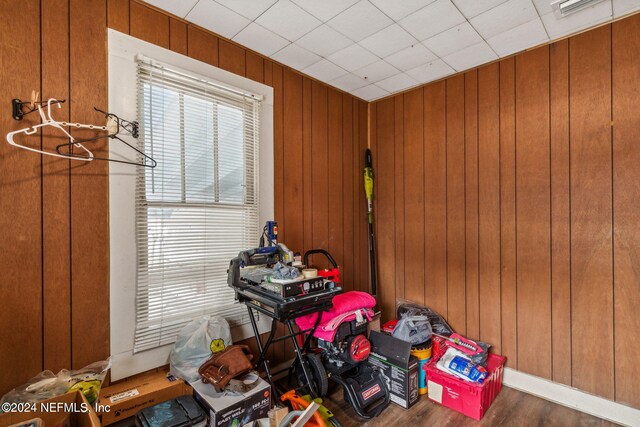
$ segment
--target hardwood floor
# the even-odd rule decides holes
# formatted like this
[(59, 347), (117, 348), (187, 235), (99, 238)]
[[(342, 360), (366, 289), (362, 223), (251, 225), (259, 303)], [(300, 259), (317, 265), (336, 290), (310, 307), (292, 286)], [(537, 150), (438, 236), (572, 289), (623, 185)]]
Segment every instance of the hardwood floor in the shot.
[(407, 411), (392, 403), (378, 418), (365, 422), (357, 417), (349, 405), (342, 399), (342, 389), (336, 389), (330, 396), (325, 399), (326, 406), (336, 415), (338, 419), (345, 427), (354, 426), (438, 426), (519, 426), (615, 426), (615, 424), (507, 387), (503, 387), (500, 393), (481, 421), (476, 421), (461, 414), (430, 401), (426, 396), (422, 396), (417, 404)]
[[(504, 427), (553, 426), (572, 427), (602, 427), (617, 426), (615, 424), (507, 387), (503, 387), (500, 393), (481, 421), (477, 421), (428, 400), (426, 396), (422, 396), (417, 404), (407, 411), (392, 403), (379, 417), (366, 422), (358, 417), (347, 403), (342, 399), (342, 388), (336, 388), (330, 396), (324, 399), (327, 408), (333, 412), (344, 427), (367, 426), (371, 427), (378, 426), (392, 427), (401, 426), (411, 427), (416, 426), (442, 427), (451, 426), (470, 427), (495, 426)], [(135, 421), (133, 417), (110, 426), (112, 427), (135, 427)]]

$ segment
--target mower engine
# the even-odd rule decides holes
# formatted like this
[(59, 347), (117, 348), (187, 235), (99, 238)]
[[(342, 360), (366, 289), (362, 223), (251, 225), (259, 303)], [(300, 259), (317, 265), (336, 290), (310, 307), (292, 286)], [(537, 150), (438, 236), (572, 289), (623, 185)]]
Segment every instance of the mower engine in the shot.
[(323, 354), (326, 359), (328, 370), (335, 373), (345, 371), (351, 368), (357, 364), (363, 362), (368, 358), (371, 348), (371, 344), (367, 337), (367, 319), (355, 319), (351, 321), (343, 323), (339, 326), (337, 332), (333, 341), (326, 341), (318, 338), (318, 347), (324, 350)]

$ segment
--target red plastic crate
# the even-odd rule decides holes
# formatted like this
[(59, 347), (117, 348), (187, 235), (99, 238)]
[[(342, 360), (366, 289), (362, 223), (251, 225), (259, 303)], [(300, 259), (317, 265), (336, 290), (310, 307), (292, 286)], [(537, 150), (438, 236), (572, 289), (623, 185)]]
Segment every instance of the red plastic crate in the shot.
[(465, 381), (439, 370), (435, 365), (443, 352), (436, 357), (432, 358), (425, 368), (427, 377), (428, 396), (430, 400), (434, 401), (474, 419), (480, 420), (500, 392), (502, 385), (503, 369), (506, 358), (498, 355), (489, 354), (487, 362), (487, 368), (489, 375), (481, 385)]

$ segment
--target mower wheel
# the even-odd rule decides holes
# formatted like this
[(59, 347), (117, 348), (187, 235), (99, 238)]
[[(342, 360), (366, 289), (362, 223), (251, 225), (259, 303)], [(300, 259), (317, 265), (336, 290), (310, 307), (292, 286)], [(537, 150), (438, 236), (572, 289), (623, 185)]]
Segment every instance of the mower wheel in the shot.
[[(308, 353), (303, 356), (304, 362), (308, 371), (311, 375), (311, 379), (314, 383), (314, 387), (317, 394), (315, 397), (322, 397), (326, 395), (328, 391), (328, 377), (324, 366), (319, 355), (312, 353)], [(295, 375), (298, 385), (301, 389), (298, 393), (305, 394), (310, 394), (310, 390), (307, 383), (304, 373), (300, 365), (299, 359), (296, 359), (294, 367)]]

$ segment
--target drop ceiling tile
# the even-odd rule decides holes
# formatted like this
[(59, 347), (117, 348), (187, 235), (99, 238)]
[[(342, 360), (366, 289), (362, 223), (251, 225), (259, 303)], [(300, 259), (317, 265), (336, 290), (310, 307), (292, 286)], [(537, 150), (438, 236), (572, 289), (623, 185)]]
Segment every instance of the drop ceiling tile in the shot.
[(301, 47), (294, 43), (292, 43), (282, 49), (272, 56), (272, 58), (295, 69), (299, 70), (307, 67), (317, 62), (323, 58)]
[(350, 92), (365, 86), (370, 83), (355, 74), (350, 73), (330, 81), (329, 84), (347, 92)]
[(463, 71), (487, 62), (497, 59), (497, 56), (485, 41), (472, 46), (471, 46), (442, 58), (447, 64), (457, 71)]
[(510, 0), (502, 4), (481, 14), (470, 20), (471, 24), (485, 40), (510, 29), (530, 21), (538, 17), (536, 9), (530, 0)]
[(188, 13), (195, 5), (199, 0), (184, 0), (180, 1), (172, 0), (145, 0), (145, 2), (171, 13), (182, 18), (184, 18)]
[(248, 19), (212, 0), (200, 0), (187, 15), (186, 19), (202, 27), (228, 38), (232, 38), (250, 23)]
[(381, 98), (389, 94), (388, 92), (377, 86), (373, 84), (360, 88), (350, 93), (354, 94), (353, 95), (358, 97), (367, 101), (371, 101), (376, 99)]
[(313, 29), (321, 25), (320, 21), (289, 0), (280, 0), (254, 21), (255, 22), (289, 40), (294, 41), (301, 37)]
[(421, 44), (416, 44), (385, 58), (385, 60), (395, 67), (403, 71), (406, 71), (435, 60), (438, 57)]
[(268, 30), (255, 23), (249, 25), (233, 38), (233, 40), (242, 45), (254, 50), (267, 56), (270, 56), (289, 44), (287, 40)]
[(370, 64), (378, 60), (379, 58), (359, 45), (354, 44), (333, 54), (326, 58), (350, 72)]
[(469, 19), (474, 17), (495, 7), (502, 3), (506, 2), (508, 0), (453, 0), (454, 4), (456, 5), (463, 15)]
[(431, 51), (440, 57), (442, 57), (454, 52), (465, 48), (471, 45), (479, 43), (483, 40), (472, 26), (467, 22), (464, 23), (443, 32), (424, 41), (423, 44)]
[(612, 19), (612, 9), (610, 1), (606, 1), (597, 4), (593, 6), (579, 11), (561, 18), (557, 18), (553, 12), (542, 16), (541, 18), (548, 34), (552, 39), (567, 35), (589, 27)]
[(353, 73), (366, 80), (370, 83), (374, 83), (397, 74), (400, 72), (400, 71), (388, 63), (383, 60), (378, 61), (357, 70)]
[(391, 93), (400, 91), (417, 85), (419, 83), (408, 75), (404, 73), (401, 73), (383, 80), (375, 84), (387, 91)]
[(321, 81), (327, 82), (335, 79), (347, 73), (347, 71), (343, 69), (331, 62), (323, 58), (322, 60), (302, 70), (302, 72)]
[(310, 51), (315, 53), (323, 57), (325, 57), (337, 51), (345, 48), (354, 43), (350, 39), (326, 25), (321, 25), (321, 26), (306, 34), (295, 42)]
[(326, 23), (331, 27), (357, 42), (377, 32), (393, 23), (393, 21), (374, 6), (366, 0), (362, 0)]
[(411, 70), (406, 73), (420, 83), (427, 83), (441, 78), (454, 73), (455, 71), (450, 66), (440, 59), (434, 61), (427, 64), (421, 65)]
[(497, 54), (501, 57), (507, 56), (549, 41), (547, 34), (540, 18), (537, 18), (529, 22), (497, 35), (487, 40), (487, 42)]
[(613, 0), (613, 13), (615, 18), (620, 17), (632, 12), (640, 9), (640, 0)]
[(325, 22), (329, 20), (353, 5), (360, 0), (291, 0), (296, 4), (322, 21)]
[(422, 8), (435, 1), (436, 0), (369, 0), (372, 3), (388, 16), (397, 21)]
[(537, 10), (539, 15), (541, 16), (548, 13), (551, 13), (553, 10), (550, 5), (550, 3), (556, 0), (532, 0)]
[(401, 27), (397, 24), (393, 24), (359, 42), (359, 44), (380, 57), (384, 57), (417, 43), (417, 40)]
[(278, 0), (214, 0), (217, 2), (247, 18), (253, 21), (254, 20), (272, 6)]
[(425, 40), (437, 34), (450, 28), (465, 22), (465, 18), (451, 2), (450, 0), (436, 0), (436, 1), (421, 9), (413, 13), (400, 21), (399, 24), (420, 41)]

